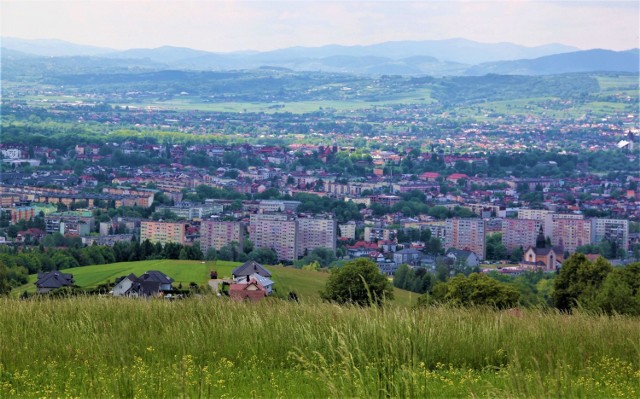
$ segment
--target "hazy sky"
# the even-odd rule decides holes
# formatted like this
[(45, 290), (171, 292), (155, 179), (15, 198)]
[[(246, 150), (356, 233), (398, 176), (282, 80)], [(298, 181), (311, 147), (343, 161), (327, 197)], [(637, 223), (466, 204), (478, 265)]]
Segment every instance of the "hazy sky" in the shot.
[(461, 37), (487, 43), (506, 41), (531, 46), (553, 43), (572, 45), (582, 49), (601, 48), (619, 50), (640, 47), (639, 1), (530, 1), (522, 0), (500, 1), (310, 1), (124, 0), (56, 0), (42, 1), (20, 0), (1, 0), (1, 35), (31, 39), (50, 38), (119, 49), (173, 45), (213, 51), (264, 50), (294, 46), (318, 46), (326, 44), (369, 44), (394, 40), (423, 40)]

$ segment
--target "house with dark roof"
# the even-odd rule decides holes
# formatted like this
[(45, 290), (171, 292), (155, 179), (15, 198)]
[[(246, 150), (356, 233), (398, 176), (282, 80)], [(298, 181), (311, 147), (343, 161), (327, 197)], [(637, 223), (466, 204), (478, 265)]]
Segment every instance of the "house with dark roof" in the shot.
[(68, 287), (73, 286), (74, 282), (73, 275), (66, 273), (62, 273), (58, 271), (50, 271), (52, 272), (40, 273), (38, 275), (38, 279), (35, 283), (37, 289), (37, 293), (46, 293), (52, 290), (64, 287)]
[(232, 276), (234, 280), (240, 277), (245, 277), (250, 276), (253, 274), (257, 274), (264, 277), (268, 277), (268, 278), (272, 276), (270, 272), (260, 264), (256, 262), (251, 260), (246, 262), (232, 271)]
[(123, 276), (116, 280), (116, 284), (111, 292), (113, 296), (151, 297), (164, 295), (174, 289), (171, 284), (175, 281), (163, 273), (159, 271), (150, 270), (146, 272), (139, 277), (132, 273), (127, 276)]

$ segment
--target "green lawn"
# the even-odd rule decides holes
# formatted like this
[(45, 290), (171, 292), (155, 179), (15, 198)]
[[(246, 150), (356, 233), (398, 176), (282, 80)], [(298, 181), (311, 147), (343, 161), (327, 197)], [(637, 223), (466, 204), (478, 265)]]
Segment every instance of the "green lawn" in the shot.
[[(77, 285), (84, 288), (94, 287), (108, 281), (112, 282), (118, 277), (132, 273), (139, 275), (149, 270), (158, 270), (175, 279), (175, 285), (181, 283), (188, 286), (191, 281), (201, 285), (207, 282), (210, 270), (217, 270), (220, 277), (230, 277), (232, 269), (240, 263), (220, 261), (210, 261), (206, 262), (179, 260), (148, 260), (148, 261), (115, 263), (113, 264), (86, 266), (65, 270), (65, 272), (73, 274)], [(33, 283), (37, 280), (37, 275), (31, 275), (28, 284), (15, 288), (13, 292), (19, 294), (26, 290), (30, 292), (36, 291)]]

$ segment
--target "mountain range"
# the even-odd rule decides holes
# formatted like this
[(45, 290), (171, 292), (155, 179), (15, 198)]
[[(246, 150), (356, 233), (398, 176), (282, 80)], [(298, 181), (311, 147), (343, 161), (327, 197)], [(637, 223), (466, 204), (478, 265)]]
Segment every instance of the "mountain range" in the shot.
[(262, 52), (253, 51), (222, 53), (217, 53), (181, 47), (166, 46), (150, 49), (132, 49), (121, 51), (100, 47), (81, 45), (58, 40), (29, 40), (13, 38), (2, 38), (2, 65), (17, 68), (22, 65), (34, 66), (42, 62), (55, 70), (57, 65), (61, 69), (70, 67), (77, 72), (99, 65), (125, 69), (131, 68), (155, 70), (164, 69), (199, 70), (211, 70), (215, 71), (253, 69), (264, 67), (286, 68), (297, 71), (316, 71), (349, 73), (373, 75), (430, 75), (435, 76), (500, 74), (539, 75), (579, 72), (639, 72), (639, 49), (620, 51), (597, 49), (584, 51), (560, 44), (529, 47), (508, 43), (486, 44), (463, 39), (388, 42), (363, 46), (330, 45), (319, 47), (294, 47)]

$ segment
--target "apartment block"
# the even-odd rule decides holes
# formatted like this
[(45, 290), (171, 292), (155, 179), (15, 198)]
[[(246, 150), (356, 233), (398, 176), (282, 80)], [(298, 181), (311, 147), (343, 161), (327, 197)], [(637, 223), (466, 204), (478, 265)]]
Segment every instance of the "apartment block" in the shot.
[(365, 226), (364, 231), (364, 241), (369, 242), (375, 242), (379, 240), (395, 240), (397, 236), (397, 229), (382, 228), (369, 226)]
[(340, 237), (351, 239), (355, 239), (356, 235), (356, 223), (352, 221), (345, 223), (338, 226), (339, 227)]
[(180, 202), (172, 206), (158, 206), (155, 211), (159, 212), (168, 211), (176, 214), (179, 218), (191, 220), (196, 219), (201, 219), (210, 216), (210, 215), (222, 213), (223, 209), (223, 205), (210, 203), (208, 204), (196, 204), (188, 202)]
[(237, 242), (240, 250), (242, 248), (245, 237), (245, 227), (241, 222), (221, 221), (207, 220), (201, 222), (200, 235), (200, 243), (202, 251), (206, 254), (210, 247), (219, 250), (224, 246), (226, 246), (233, 242)]
[(298, 218), (298, 255), (303, 257), (305, 253), (309, 253), (316, 248), (329, 248), (335, 253), (336, 249), (337, 231), (337, 223), (335, 219), (331, 218), (317, 218), (306, 217), (302, 218)]
[(564, 250), (570, 253), (574, 253), (577, 247), (591, 243), (591, 229), (592, 225), (590, 220), (584, 219), (584, 215), (578, 214), (558, 214), (555, 213), (547, 215), (545, 223), (545, 235), (550, 237), (553, 246), (562, 246)]
[(163, 244), (170, 243), (174, 243), (185, 244), (185, 223), (175, 222), (142, 221), (140, 228), (140, 241), (142, 242), (148, 239), (152, 243), (159, 243)]
[(24, 220), (28, 221), (35, 217), (35, 207), (31, 206), (17, 206), (9, 208), (11, 216), (11, 224), (16, 224), (19, 220)]
[(272, 249), (276, 252), (279, 260), (288, 261), (292, 262), (298, 259), (298, 247), (297, 238), (298, 222), (293, 215), (276, 213), (278, 214), (252, 214), (250, 218), (250, 226), (249, 230), (250, 238), (256, 248), (260, 248), (264, 247)]
[(629, 251), (629, 224), (628, 220), (594, 218), (596, 219), (591, 219), (592, 226), (591, 230), (592, 238), (592, 243), (596, 244), (605, 239), (614, 242), (616, 242), (619, 248), (623, 248), (625, 251)]
[(518, 209), (518, 219), (537, 220), (541, 221), (545, 221), (548, 215), (554, 212), (549, 210), (531, 209)]
[(68, 211), (66, 212), (57, 212), (51, 213), (45, 216), (45, 231), (48, 233), (54, 233), (58, 232), (64, 235), (77, 235), (81, 236), (88, 235), (93, 228), (95, 220), (91, 211)]
[(502, 224), (502, 242), (509, 252), (517, 249), (521, 247), (525, 250), (530, 246), (535, 246), (537, 237), (540, 229), (543, 226), (544, 222), (540, 220), (528, 219), (522, 219), (503, 219)]
[(463, 218), (459, 219), (446, 219), (445, 246), (447, 249), (452, 248), (472, 251), (477, 255), (480, 260), (484, 259), (486, 255), (486, 236), (485, 221), (481, 219)]

